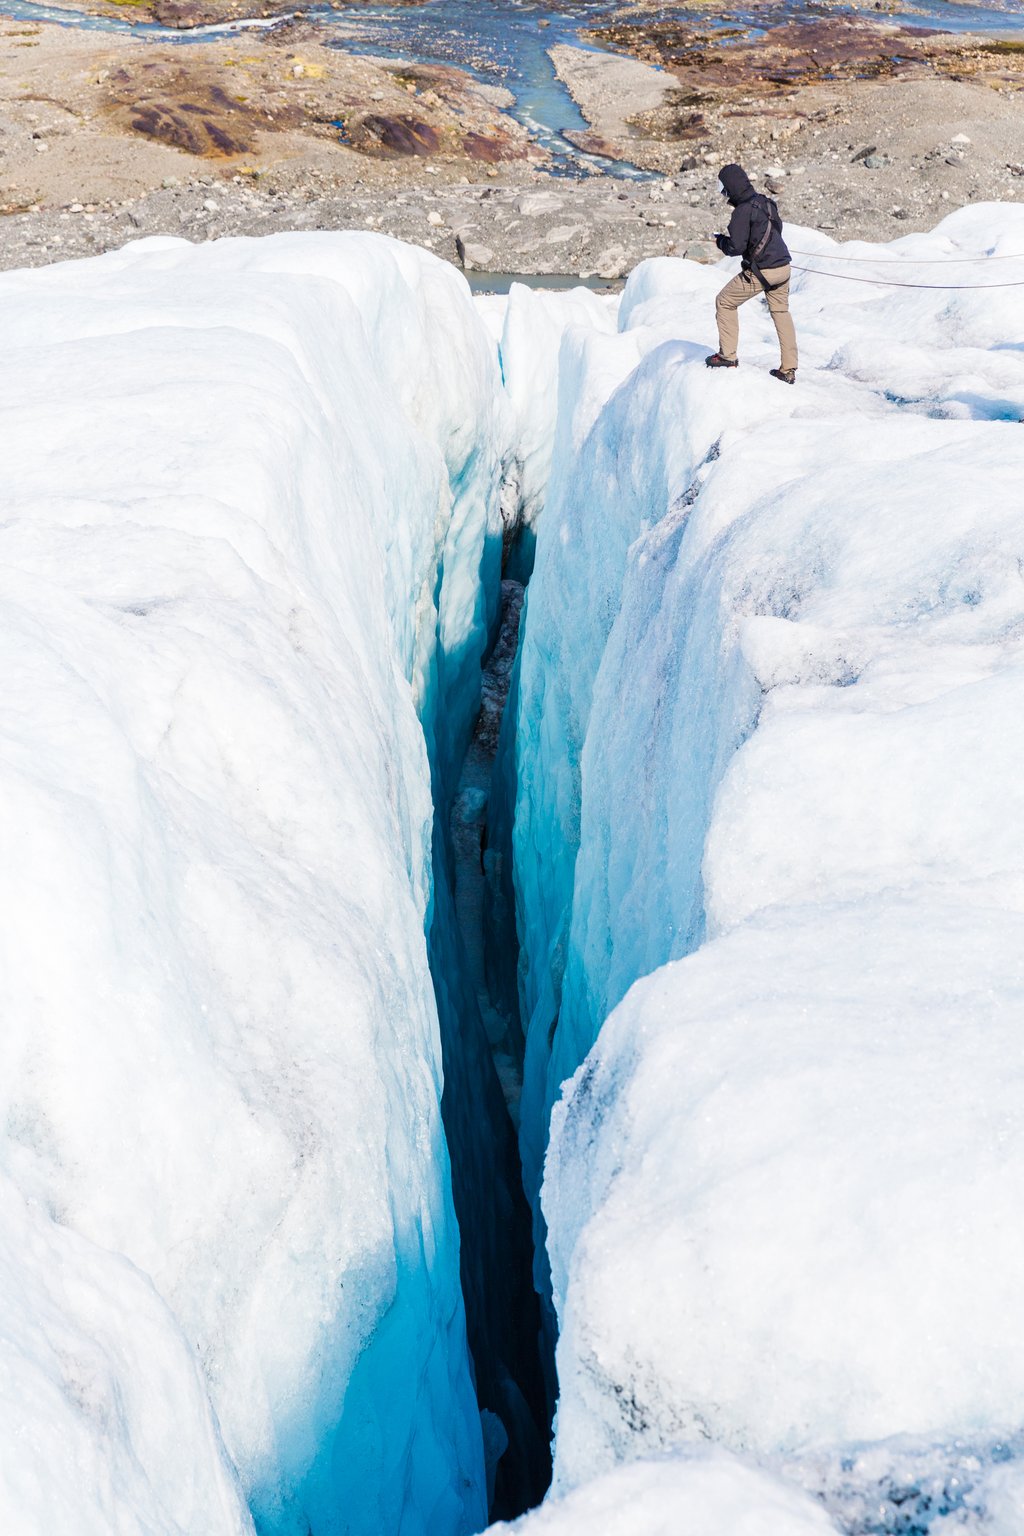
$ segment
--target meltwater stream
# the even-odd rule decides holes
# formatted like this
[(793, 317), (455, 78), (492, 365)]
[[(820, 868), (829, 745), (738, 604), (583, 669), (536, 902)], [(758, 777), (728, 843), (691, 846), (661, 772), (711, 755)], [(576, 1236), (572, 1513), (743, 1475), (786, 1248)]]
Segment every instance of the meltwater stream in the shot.
[(365, 54), (454, 65), (487, 82), (504, 86), (514, 96), (513, 116), (528, 129), (532, 140), (551, 155), (550, 170), (555, 175), (574, 175), (594, 171), (634, 180), (649, 180), (654, 175), (629, 163), (580, 151), (566, 135), (588, 133), (590, 126), (554, 69), (548, 50), (560, 43), (597, 52), (579, 34), (609, 14), (608, 0), (593, 0), (562, 11), (535, 0), (506, 0), (497, 4), (479, 0), (430, 0), (423, 6), (361, 7), (358, 12), (328, 12), (332, 30), (339, 31), (338, 47)]

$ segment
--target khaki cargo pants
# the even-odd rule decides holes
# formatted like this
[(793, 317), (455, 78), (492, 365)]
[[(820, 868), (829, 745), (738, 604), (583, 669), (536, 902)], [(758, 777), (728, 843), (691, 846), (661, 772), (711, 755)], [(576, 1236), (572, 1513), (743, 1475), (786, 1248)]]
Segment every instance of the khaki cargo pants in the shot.
[[(739, 333), (738, 308), (747, 301), (765, 293), (761, 285), (752, 272), (741, 272), (722, 289), (716, 298), (716, 317), (719, 335), (719, 349), (722, 356), (731, 361), (736, 359)], [(797, 369), (798, 355), (795, 328), (789, 311), (790, 269), (788, 265), (780, 268), (762, 269), (764, 278), (775, 290), (764, 295), (779, 339), (782, 369)]]

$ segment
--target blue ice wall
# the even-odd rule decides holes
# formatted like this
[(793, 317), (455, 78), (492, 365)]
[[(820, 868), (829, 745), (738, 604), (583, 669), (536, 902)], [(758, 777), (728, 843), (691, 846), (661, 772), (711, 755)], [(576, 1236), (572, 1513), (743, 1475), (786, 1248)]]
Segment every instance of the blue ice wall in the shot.
[[(683, 341), (653, 345), (637, 365), (634, 339), (575, 335), (562, 342), (559, 417), (552, 474), (527, 602), (517, 718), (515, 860), (521, 991), (526, 1043), (521, 1129), (524, 1181), (534, 1207), (538, 1287), (546, 1294), (548, 1281), (539, 1193), (551, 1109), (562, 1083), (586, 1056), (605, 1017), (638, 977), (697, 946), (704, 935), (700, 862), (712, 797), (723, 767), (756, 718), (760, 689), (718, 642), (713, 589), (706, 589), (704, 563), (680, 558), (687, 536), (689, 506), (716, 455), (721, 416), (705, 408), (690, 366), (697, 350)], [(644, 870), (644, 880), (631, 884), (628, 868), (609, 869), (609, 828), (633, 813), (636, 836), (625, 856)], [(587, 384), (597, 370), (616, 367), (628, 377), (595, 412)], [(638, 699), (630, 689), (630, 652), (645, 650), (645, 680), (655, 666), (658, 685)], [(681, 692), (693, 706), (669, 732), (660, 724)], [(610, 911), (609, 892), (626, 890), (627, 902)]]

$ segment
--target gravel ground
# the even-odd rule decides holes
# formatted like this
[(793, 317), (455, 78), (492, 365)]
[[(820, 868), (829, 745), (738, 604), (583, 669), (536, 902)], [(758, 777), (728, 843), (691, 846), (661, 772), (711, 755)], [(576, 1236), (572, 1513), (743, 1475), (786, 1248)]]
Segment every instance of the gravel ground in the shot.
[[(785, 219), (822, 228), (840, 238), (884, 239), (934, 226), (947, 211), (971, 202), (1024, 199), (1023, 75), (956, 78), (948, 70), (919, 65), (891, 78), (788, 81), (749, 78), (749, 62), (705, 91), (696, 110), (685, 65), (662, 72), (636, 60), (566, 48), (553, 50), (557, 67), (581, 106), (595, 143), (650, 170), (650, 180), (636, 182), (599, 175), (574, 180), (553, 177), (525, 156), (520, 128), (505, 115), (502, 93), (466, 83), (456, 70), (403, 73), (403, 67), (327, 53), (307, 28), (263, 48), (251, 40), (215, 57), (206, 46), (184, 50), (188, 79), (170, 75), (159, 51), (51, 28), (18, 28), (7, 22), (0, 31), (8, 47), (0, 97), (0, 267), (32, 266), (109, 250), (148, 235), (173, 235), (194, 241), (295, 229), (373, 229), (421, 245), (471, 271), (619, 278), (646, 256), (673, 254), (715, 259), (710, 237), (728, 215), (716, 191), (718, 167), (738, 159), (779, 202)], [(214, 89), (213, 58), (235, 70), (248, 115), (224, 109), (232, 131), (251, 135), (243, 152), (210, 158), (132, 128), (133, 71), (151, 65), (150, 99), (174, 104)], [(325, 122), (344, 93), (353, 125), (367, 109), (396, 122), (403, 103), (437, 131), (438, 152), (359, 152)], [(493, 164), (474, 163), (464, 149), (485, 143), (498, 154)], [(129, 60), (127, 84), (111, 77), (111, 49)], [(711, 51), (711, 74), (722, 69), (720, 54)]]

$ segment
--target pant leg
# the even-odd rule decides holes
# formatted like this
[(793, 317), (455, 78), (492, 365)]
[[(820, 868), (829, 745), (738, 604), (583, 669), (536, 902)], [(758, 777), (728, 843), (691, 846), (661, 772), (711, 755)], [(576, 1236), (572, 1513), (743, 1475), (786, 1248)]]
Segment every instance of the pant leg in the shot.
[(737, 310), (744, 303), (755, 296), (760, 289), (750, 274), (741, 272), (731, 280), (719, 293), (716, 299), (716, 318), (718, 329), (720, 355), (731, 361), (736, 359), (739, 334)]
[(766, 295), (768, 306), (779, 339), (782, 369), (796, 369), (798, 365), (798, 352), (795, 328), (789, 309), (790, 281), (790, 267), (785, 267), (764, 270), (764, 277), (770, 285), (780, 284)]

